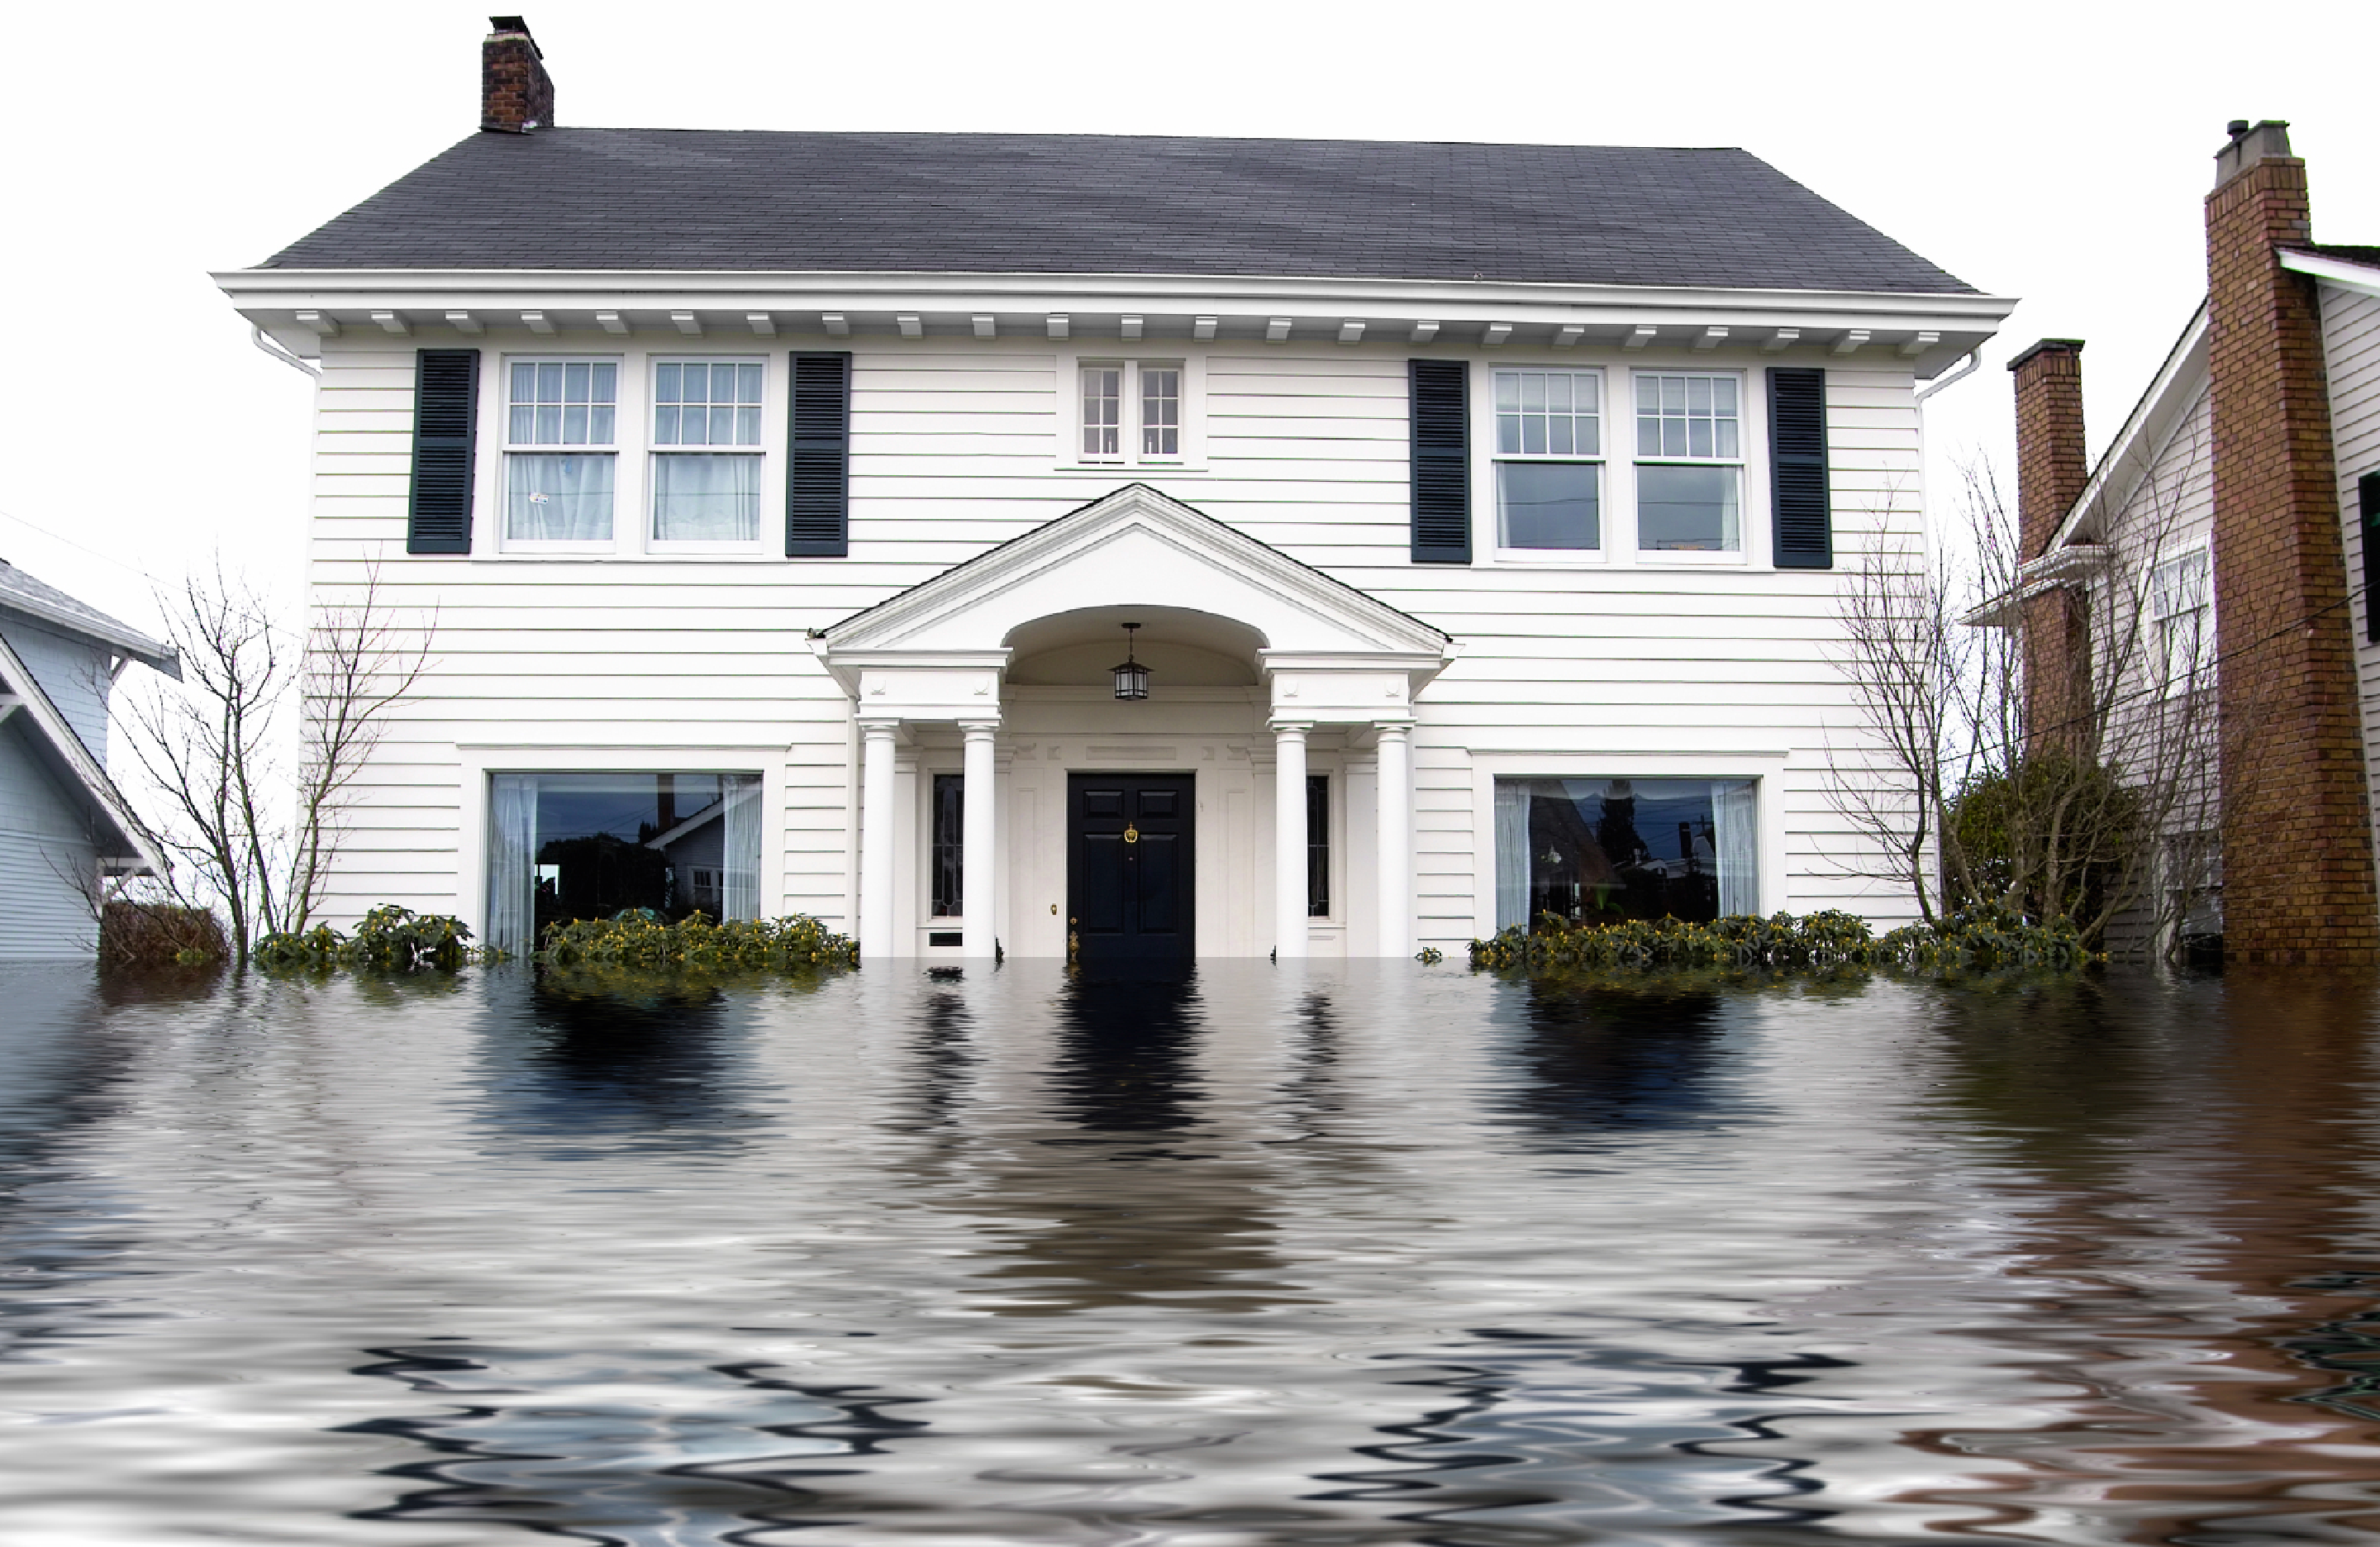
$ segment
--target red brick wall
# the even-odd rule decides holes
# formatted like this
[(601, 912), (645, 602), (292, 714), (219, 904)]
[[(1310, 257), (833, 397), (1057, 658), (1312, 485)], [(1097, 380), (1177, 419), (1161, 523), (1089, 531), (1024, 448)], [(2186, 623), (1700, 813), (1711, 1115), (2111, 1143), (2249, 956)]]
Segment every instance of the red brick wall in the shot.
[(533, 128), (551, 127), (554, 121), (554, 89), (532, 38), (525, 31), (503, 31), (491, 34), (482, 44), (482, 128), (523, 133)]
[[(2020, 554), (2026, 561), (2041, 557), (2087, 482), (2081, 365), (2082, 340), (2043, 339), (2010, 361), (2016, 406)], [(2058, 747), (2080, 753), (2090, 749), (2090, 648), (2087, 609), (2071, 588), (2060, 588), (2029, 598), (2022, 609), (2027, 749)]]
[(2222, 760), (2226, 955), (2250, 962), (2380, 962), (2380, 900), (2375, 892), (2363, 754), (2318, 311), (2311, 283), (2280, 268), (2274, 249), (2310, 242), (2310, 212), (2303, 160), (2268, 154), (2218, 187), (2206, 202), (2213, 410), (2214, 570), (2225, 732)]

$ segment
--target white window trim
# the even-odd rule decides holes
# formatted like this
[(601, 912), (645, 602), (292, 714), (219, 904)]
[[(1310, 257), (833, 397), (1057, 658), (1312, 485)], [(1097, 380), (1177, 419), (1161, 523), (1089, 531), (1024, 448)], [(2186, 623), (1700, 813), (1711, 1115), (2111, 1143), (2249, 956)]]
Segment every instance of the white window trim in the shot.
[[(1488, 518), (1491, 541), (1478, 551), (1491, 554), (1494, 564), (1534, 568), (1604, 567), (1612, 562), (1613, 540), (1611, 418), (1610, 370), (1604, 365), (1514, 359), (1489, 361), (1485, 379)], [(1599, 545), (1594, 548), (1553, 549), (1510, 547), (1503, 543), (1500, 475), (1497, 466), (1505, 461), (1590, 465), (1602, 469), (1597, 490)], [(1501, 453), (1494, 384), (1499, 372), (1560, 372), (1592, 377), (1597, 382), (1597, 433), (1602, 449), (1593, 457)]]
[(1776, 750), (1720, 754), (1517, 752), (1472, 755), (1474, 852), (1487, 858), (1475, 866), (1473, 936), (1485, 940), (1495, 932), (1496, 895), (1494, 786), (1497, 778), (1750, 779), (1755, 781), (1759, 911), (1764, 918), (1792, 905), (1788, 882), (1783, 784), (1789, 751)]
[[(773, 919), (785, 912), (785, 877), (783, 865), (786, 753), (783, 745), (692, 745), (657, 749), (650, 747), (558, 747), (549, 743), (490, 744), (458, 743), (460, 825), (456, 903), (452, 911), (480, 938), (485, 936), (492, 775), (498, 774), (620, 773), (626, 774), (698, 772), (757, 774), (761, 779), (762, 865), (760, 882), (761, 916)], [(830, 927), (841, 927), (842, 920), (829, 920)]]
[[(1765, 399), (1755, 400), (1754, 372), (1746, 368), (1699, 363), (1691, 365), (1640, 362), (1629, 369), (1629, 405), (1626, 421), (1628, 480), (1628, 524), (1636, 561), (1640, 566), (1689, 568), (1752, 566), (1756, 547), (1764, 566), (1769, 557), (1766, 538), (1768, 518), (1765, 486), (1755, 506), (1753, 469), (1767, 467)], [(1734, 467), (1738, 474), (1739, 547), (1733, 551), (1648, 550), (1641, 547), (1636, 469), (1643, 466)], [(1738, 457), (1732, 458), (1636, 455), (1634, 450), (1638, 430), (1638, 397), (1644, 379), (1666, 375), (1730, 377), (1737, 383)]]
[[(1166, 340), (1129, 342), (1142, 346), (1113, 348), (1087, 347), (1060, 351), (1057, 356), (1058, 424), (1056, 464), (1061, 470), (1114, 473), (1120, 470), (1143, 470), (1156, 474), (1207, 471), (1206, 407), (1207, 386), (1206, 357), (1198, 353), (1168, 349)], [(1083, 422), (1081, 373), (1086, 365), (1119, 363), (1127, 367), (1123, 389), (1124, 419), (1120, 438), (1127, 454), (1112, 458), (1089, 458), (1082, 453)], [(1148, 457), (1137, 454), (1139, 397), (1137, 367), (1144, 363), (1181, 369), (1180, 457)]]
[[(787, 358), (783, 351), (695, 350), (665, 347), (553, 347), (541, 346), (487, 349), (482, 354), (472, 521), (472, 559), (500, 562), (767, 564), (785, 562), (779, 541), (784, 503)], [(654, 367), (661, 362), (698, 359), (763, 362), (765, 369), (759, 454), (762, 458), (759, 535), (753, 542), (655, 542), (650, 538)], [(504, 538), (509, 368), (515, 362), (540, 360), (611, 361), (619, 364), (616, 412), (613, 534), (609, 543), (509, 542)]]
[[(610, 555), (621, 545), (624, 509), (632, 509), (627, 497), (637, 443), (626, 436), (634, 394), (627, 358), (616, 350), (541, 349), (496, 351), (492, 380), (482, 382), (483, 425), (482, 445), (493, 444), (495, 456), (480, 459), (487, 464), (486, 496), (476, 507), (485, 513), (495, 550), (507, 554), (551, 556)], [(581, 542), (514, 539), (509, 536), (508, 465), (515, 455), (609, 455), (613, 460), (613, 532), (609, 541)], [(601, 446), (514, 445), (509, 437), (511, 372), (516, 364), (607, 363), (615, 366), (614, 437)]]
[[(689, 555), (705, 557), (765, 553), (771, 535), (771, 490), (777, 493), (776, 506), (783, 507), (783, 457), (770, 457), (771, 443), (782, 444), (784, 427), (777, 401), (784, 372), (771, 369), (771, 356), (761, 352), (710, 352), (653, 350), (644, 354), (645, 404), (643, 410), (645, 487), (639, 507), (638, 542), (643, 554), (650, 556)], [(656, 536), (658, 481), (650, 469), (662, 456), (752, 455), (761, 458), (761, 473), (755, 538), (748, 540), (701, 540), (664, 539)], [(658, 371), (663, 364), (760, 364), (763, 371), (760, 422), (758, 444), (749, 446), (703, 447), (663, 446), (655, 440), (653, 420), (658, 406)]]
[(2202, 537), (2159, 553), (2150, 565), (2144, 606), (2150, 627), (2159, 700), (2178, 699), (2193, 690), (2187, 678), (2177, 678), (2171, 671), (2164, 639), (2164, 622), (2177, 615), (2157, 611), (2157, 574), (2168, 566), (2195, 556), (2203, 560), (2205, 575), (2204, 601), (2194, 611), (2204, 615), (2199, 653), (2203, 664), (2195, 668), (2196, 690), (2204, 691), (2216, 686), (2219, 665), (2211, 541)]

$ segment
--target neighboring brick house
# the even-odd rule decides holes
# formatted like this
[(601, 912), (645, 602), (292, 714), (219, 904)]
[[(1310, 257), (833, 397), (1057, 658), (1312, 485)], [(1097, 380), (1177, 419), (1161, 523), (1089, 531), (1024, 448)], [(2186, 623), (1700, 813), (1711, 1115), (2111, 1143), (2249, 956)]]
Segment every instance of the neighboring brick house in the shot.
[(2096, 468), (2084, 458), (2079, 339), (2044, 339), (2014, 359), (2030, 721), (2040, 737), (2072, 725), (2072, 699), (2089, 665), (2084, 596), (2111, 565), (2142, 601), (2146, 682), (2122, 699), (2147, 704), (2204, 683), (2220, 706), (2219, 790), (2203, 820), (2219, 826), (2219, 862), (2202, 874), (2168, 876), (2168, 886), (2208, 886), (2229, 960), (2254, 962), (2380, 962), (2380, 896), (2375, 896), (2372, 786), (2380, 725), (2380, 617), (2371, 607), (2380, 542), (2366, 542), (2380, 519), (2380, 249), (2313, 242), (2305, 163), (2291, 153), (2285, 123), (2231, 124), (2206, 207), (2209, 294)]

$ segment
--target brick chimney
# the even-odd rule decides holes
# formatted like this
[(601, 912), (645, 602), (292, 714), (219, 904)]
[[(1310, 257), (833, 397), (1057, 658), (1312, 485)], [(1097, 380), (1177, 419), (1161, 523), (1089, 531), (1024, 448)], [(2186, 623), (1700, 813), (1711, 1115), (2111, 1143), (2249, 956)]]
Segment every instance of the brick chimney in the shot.
[(2281, 268), (2277, 251), (2312, 241), (2305, 164), (2291, 153), (2285, 122), (2234, 123), (2217, 157), (2216, 187), (2206, 202), (2213, 436), (2214, 579), (2223, 715), (2224, 876), (2227, 958), (2249, 962), (2380, 962), (2380, 918), (2320, 320), (2312, 282)]
[[(2011, 359), (2016, 409), (2020, 558), (2029, 562), (2043, 556), (2088, 481), (2079, 339), (2044, 338)], [(2064, 585), (2031, 595), (2022, 606), (2027, 750), (2060, 749), (2084, 756), (2093, 746), (2089, 613), (2081, 591)]]
[(523, 18), (516, 16), (491, 17), (492, 30), (482, 43), (482, 130), (524, 133), (552, 127), (554, 120), (554, 87), (542, 63), (542, 56)]

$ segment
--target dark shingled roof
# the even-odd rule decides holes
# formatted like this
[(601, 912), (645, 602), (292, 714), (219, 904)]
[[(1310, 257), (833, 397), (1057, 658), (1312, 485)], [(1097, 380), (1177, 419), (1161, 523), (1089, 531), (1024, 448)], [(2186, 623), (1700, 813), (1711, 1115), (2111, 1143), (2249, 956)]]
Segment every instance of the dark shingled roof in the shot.
[(1537, 282), (1944, 294), (1973, 289), (1742, 150), (994, 134), (748, 132), (563, 128), (525, 134), (479, 132), (272, 258), (266, 267), (1173, 274)]

